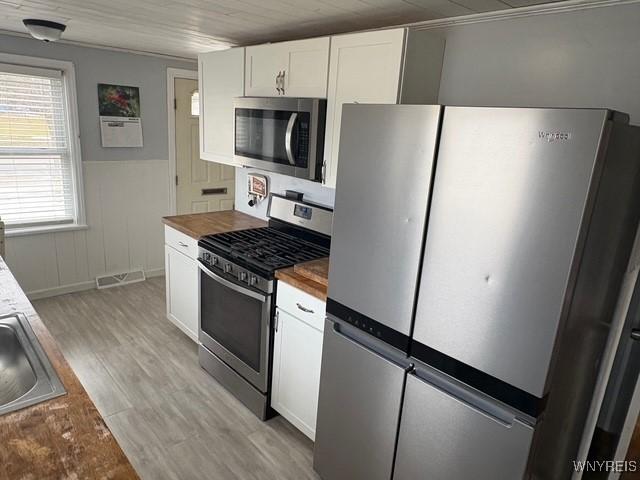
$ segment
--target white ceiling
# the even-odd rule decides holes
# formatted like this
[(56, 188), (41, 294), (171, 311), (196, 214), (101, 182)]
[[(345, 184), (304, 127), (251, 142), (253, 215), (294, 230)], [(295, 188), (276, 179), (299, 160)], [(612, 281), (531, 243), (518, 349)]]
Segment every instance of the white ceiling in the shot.
[(0, 0), (0, 31), (25, 32), (21, 19), (30, 17), (58, 21), (67, 24), (64, 40), (186, 57), (194, 57), (199, 53), (229, 46), (299, 38), (486, 12), (544, 3), (558, 0)]

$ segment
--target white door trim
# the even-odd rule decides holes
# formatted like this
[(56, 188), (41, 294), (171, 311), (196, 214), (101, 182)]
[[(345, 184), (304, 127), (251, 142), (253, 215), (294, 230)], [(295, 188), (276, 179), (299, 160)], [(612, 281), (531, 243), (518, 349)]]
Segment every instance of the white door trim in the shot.
[(171, 215), (176, 215), (176, 187), (175, 183), (176, 171), (175, 126), (175, 110), (174, 106), (175, 90), (175, 78), (181, 78), (198, 80), (198, 72), (195, 70), (191, 70), (172, 68), (167, 68), (167, 98), (168, 120), (168, 149), (169, 163), (168, 168), (169, 176), (168, 180), (169, 184), (169, 211)]

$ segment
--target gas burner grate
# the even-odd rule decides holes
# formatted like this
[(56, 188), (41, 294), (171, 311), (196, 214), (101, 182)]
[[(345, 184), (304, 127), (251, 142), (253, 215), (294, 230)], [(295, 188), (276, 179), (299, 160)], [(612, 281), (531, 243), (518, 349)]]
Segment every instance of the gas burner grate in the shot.
[(209, 242), (233, 258), (242, 260), (261, 269), (270, 271), (330, 255), (329, 250), (307, 241), (291, 236), (271, 227), (258, 228), (217, 234), (208, 237)]

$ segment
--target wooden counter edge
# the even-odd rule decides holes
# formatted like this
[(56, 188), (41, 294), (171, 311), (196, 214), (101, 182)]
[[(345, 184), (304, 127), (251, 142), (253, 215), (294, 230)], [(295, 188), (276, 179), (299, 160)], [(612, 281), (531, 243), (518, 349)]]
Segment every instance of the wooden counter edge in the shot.
[(140, 479), (104, 420), (60, 350), (58, 345), (19, 286), (4, 260), (0, 256), (0, 290), (3, 302), (0, 309), (0, 317), (20, 312), (26, 316), (39, 342), (64, 386), (67, 394), (0, 416), (0, 439), (3, 446), (0, 450), (0, 478), (12, 479), (33, 478), (101, 478), (134, 480)]
[(327, 296), (327, 286), (312, 280), (295, 272), (294, 267), (290, 267), (281, 270), (277, 270), (275, 276), (280, 281), (282, 281), (311, 295), (321, 300), (326, 302)]
[(162, 223), (191, 237), (197, 240), (206, 235), (244, 229), (264, 227), (268, 225), (266, 221), (261, 219), (236, 210), (224, 210), (222, 211), (166, 216), (162, 217)]

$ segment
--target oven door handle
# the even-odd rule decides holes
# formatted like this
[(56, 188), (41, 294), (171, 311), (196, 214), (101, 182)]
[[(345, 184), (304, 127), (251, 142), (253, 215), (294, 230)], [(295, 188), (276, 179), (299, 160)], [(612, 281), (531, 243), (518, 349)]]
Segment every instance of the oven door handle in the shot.
[(293, 155), (292, 148), (292, 134), (295, 123), (297, 119), (298, 113), (292, 113), (287, 125), (285, 136), (285, 145), (286, 153), (289, 163), (293, 166), (295, 166), (295, 159)]
[(211, 271), (199, 261), (198, 265), (201, 271), (208, 275), (213, 280), (228, 288), (237, 292), (255, 299), (265, 304), (267, 297), (251, 290), (247, 289), (219, 276)]

